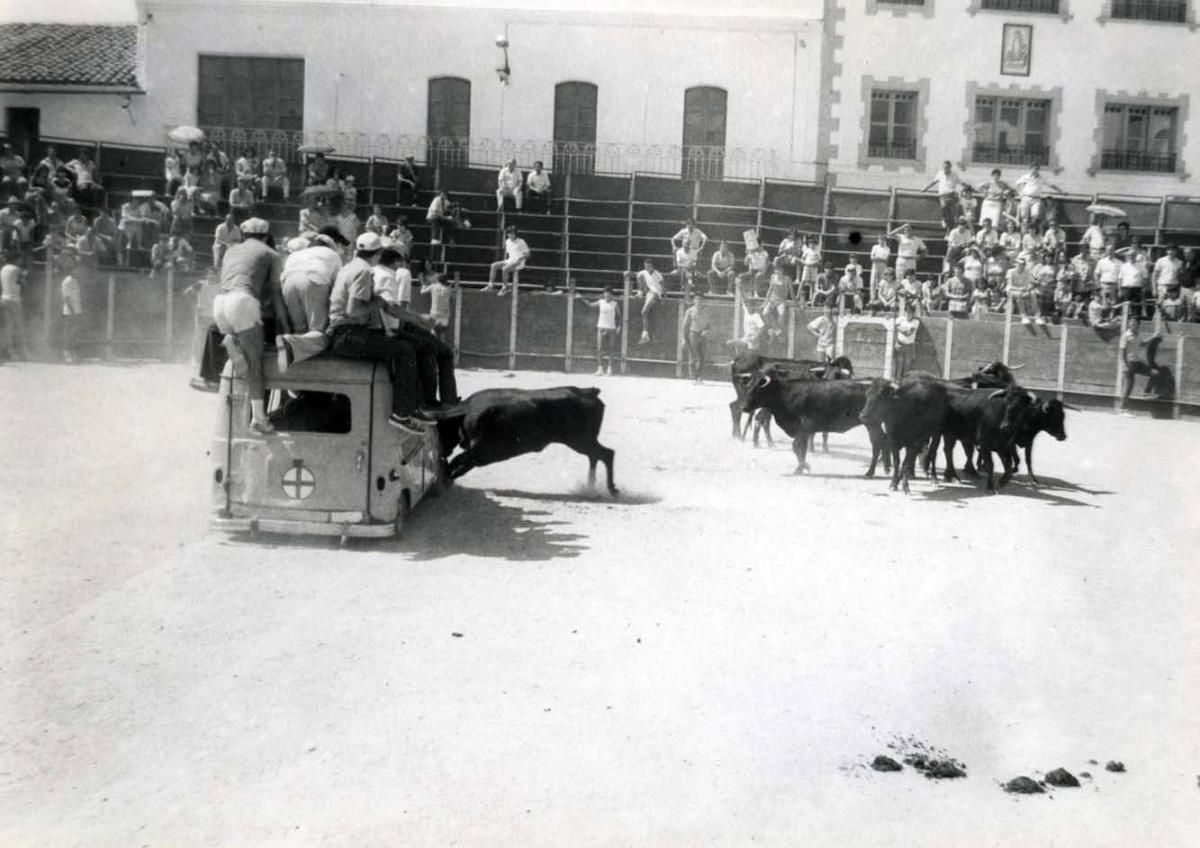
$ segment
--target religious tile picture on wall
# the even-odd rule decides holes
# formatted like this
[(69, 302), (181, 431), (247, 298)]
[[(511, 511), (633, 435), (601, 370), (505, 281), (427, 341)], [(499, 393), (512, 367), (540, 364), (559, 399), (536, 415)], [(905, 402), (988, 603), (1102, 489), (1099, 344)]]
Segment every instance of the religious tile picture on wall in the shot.
[(1006, 23), (1003, 27), (1000, 74), (1008, 75), (1029, 76), (1031, 68), (1032, 43), (1033, 29), (1032, 25)]

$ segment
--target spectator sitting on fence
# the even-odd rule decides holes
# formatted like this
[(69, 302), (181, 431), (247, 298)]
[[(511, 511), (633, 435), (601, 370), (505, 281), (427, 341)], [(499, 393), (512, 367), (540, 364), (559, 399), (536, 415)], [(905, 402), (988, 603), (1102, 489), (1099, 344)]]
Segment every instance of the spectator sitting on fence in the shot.
[(282, 194), (283, 199), (287, 200), (290, 196), (290, 182), (287, 166), (283, 159), (278, 156), (274, 150), (270, 150), (261, 163), (262, 177), (262, 199), (267, 199), (270, 191), (277, 188)]
[(517, 285), (519, 272), (524, 268), (527, 260), (531, 253), (529, 246), (518, 234), (516, 226), (510, 225), (505, 228), (505, 258), (491, 264), (489, 270), (489, 280), (483, 291), (489, 291), (494, 289), (497, 275), (501, 276), (501, 287), (497, 295), (502, 296), (508, 294), (510, 279), (513, 285)]
[(959, 217), (967, 220), (969, 226), (973, 226), (977, 220), (976, 214), (979, 200), (973, 187), (965, 183), (960, 187), (959, 196)]
[(151, 249), (150, 261), (152, 265), (147, 276), (154, 278), (158, 271), (166, 269), (172, 262), (172, 251), (168, 234), (164, 232), (158, 234), (158, 239)]
[(164, 190), (164, 195), (173, 197), (178, 188), (182, 186), (184, 174), (182, 160), (177, 150), (173, 148), (168, 148), (164, 158), (163, 169), (165, 185)]
[(196, 195), (181, 188), (177, 193), (171, 204), (171, 220), (169, 232), (173, 236), (189, 240), (192, 238), (194, 230), (195, 204), (193, 199)]
[(1021, 323), (1028, 325), (1036, 318), (1039, 324), (1045, 323), (1040, 313), (1038, 300), (1035, 287), (1035, 279), (1027, 266), (1027, 259), (1023, 253), (1017, 257), (1015, 265), (1006, 274), (1006, 292), (1011, 302), (1013, 314), (1021, 316)]
[(378, 235), (390, 237), (390, 224), (381, 205), (376, 204), (372, 206), (372, 213), (365, 222), (364, 227), (364, 232), (372, 232)]
[(1060, 194), (1064, 193), (1061, 188), (1050, 182), (1041, 175), (1039, 163), (1031, 163), (1029, 171), (1018, 179), (1014, 186), (1020, 197), (1018, 218), (1022, 224), (1027, 223), (1032, 220), (1039, 220), (1043, 218), (1045, 204), (1043, 200), (1048, 189), (1052, 189)]
[(242, 241), (242, 234), (237, 220), (231, 211), (216, 228), (214, 233), (212, 251), (213, 268), (219, 271), (225, 254), (229, 247)]
[(417, 186), (418, 176), (414, 157), (409, 155), (399, 164), (397, 172), (397, 205), (402, 207), (415, 205), (417, 198)]
[(1038, 323), (1045, 323), (1044, 316), (1051, 315), (1055, 312), (1055, 300), (1054, 295), (1057, 284), (1057, 268), (1052, 255), (1047, 252), (1040, 252), (1029, 270), (1034, 277), (1039, 307), (1039, 314), (1044, 320)]
[(407, 217), (400, 215), (395, 225), (387, 234), (395, 243), (397, 248), (407, 258), (411, 257), (414, 238), (412, 233), (407, 226)]
[(1115, 313), (1113, 307), (1114, 302), (1108, 293), (1104, 291), (1100, 291), (1086, 302), (1083, 312), (1088, 326), (1098, 330), (1105, 330), (1121, 325), (1120, 319)]
[(307, 186), (323, 186), (329, 178), (329, 165), (324, 153), (317, 152), (310, 161), (307, 168)]
[(1173, 287), (1163, 292), (1158, 298), (1159, 313), (1163, 319), (1173, 321), (1180, 321), (1183, 317), (1184, 300), (1178, 287)]
[(985, 254), (990, 254), (993, 249), (999, 244), (1000, 233), (993, 225), (991, 218), (984, 218), (979, 229), (974, 236), (975, 246)]
[(980, 319), (989, 312), (991, 297), (989, 288), (983, 280), (978, 280), (970, 293), (970, 314), (973, 319)]
[(205, 171), (211, 176), (210, 190), (221, 197), (225, 196), (226, 190), (230, 183), (232, 172), (231, 162), (228, 156), (218, 144), (210, 141), (205, 162)]
[(772, 266), (772, 272), (769, 280), (765, 302), (763, 307), (764, 317), (768, 321), (773, 320), (769, 316), (782, 320), (785, 310), (785, 302), (789, 296), (791, 285), (791, 277), (784, 270), (779, 258), (777, 257)]
[(999, 243), (1010, 268), (1022, 248), (1022, 238), (1015, 219), (1007, 218), (1004, 224), (1004, 229), (999, 238)]
[(851, 311), (855, 314), (861, 314), (863, 307), (862, 289), (863, 285), (860, 266), (855, 263), (846, 265), (845, 271), (838, 284), (838, 312), (843, 313)]
[(1146, 282), (1146, 278), (1136, 249), (1132, 246), (1123, 250), (1124, 260), (1119, 269), (1119, 276), (1118, 303), (1131, 302), (1130, 313), (1140, 317), (1143, 300), (1143, 290)]
[(662, 274), (656, 270), (652, 259), (648, 258), (644, 260), (644, 268), (636, 274), (637, 292), (637, 297), (645, 297), (641, 310), (642, 329), (639, 344), (645, 344), (651, 342), (650, 328), (652, 315), (656, 305), (664, 296), (664, 288)]
[(597, 362), (596, 377), (605, 374), (612, 376), (612, 361), (616, 354), (617, 340), (621, 330), (621, 317), (620, 304), (615, 300), (611, 287), (605, 287), (601, 298), (595, 301), (589, 301), (581, 294), (577, 294), (576, 298), (590, 308), (598, 311), (597, 324), (596, 358)]
[(679, 281), (678, 288), (685, 294), (691, 294), (694, 290), (695, 259), (687, 248), (682, 246), (675, 249), (674, 256), (674, 273)]
[(875, 289), (874, 296), (868, 305), (869, 311), (873, 314), (883, 312), (892, 313), (896, 307), (898, 294), (893, 271), (886, 267)]
[(826, 261), (823, 268), (817, 275), (808, 302), (810, 306), (822, 306), (833, 303), (837, 290), (837, 282), (833, 271), (832, 262)]
[(32, 175), (32, 185), (39, 187), (47, 187), (64, 164), (57, 156), (56, 147), (48, 146), (46, 150), (46, 155), (42, 158), (34, 169)]
[(68, 214), (64, 223), (64, 233), (69, 240), (73, 240), (82, 236), (89, 227), (87, 219), (79, 205), (69, 200), (63, 210)]
[(343, 202), (346, 208), (356, 212), (357, 206), (357, 190), (355, 178), (353, 174), (347, 174), (343, 179), (341, 183), (343, 195)]
[(1078, 308), (1075, 301), (1072, 282), (1072, 275), (1068, 268), (1067, 273), (1060, 273), (1055, 285), (1053, 296), (1053, 312), (1057, 319), (1074, 317)]
[(228, 200), (228, 205), (235, 219), (239, 224), (248, 218), (253, 216), (256, 203), (256, 196), (249, 178), (239, 178), (237, 186), (231, 191)]
[(968, 291), (973, 288), (976, 281), (984, 278), (984, 266), (979, 249), (972, 247), (966, 250), (960, 262), (951, 269), (956, 274), (960, 275)]
[(1157, 300), (1164, 300), (1168, 291), (1179, 288), (1182, 274), (1183, 264), (1179, 257), (1179, 250), (1174, 246), (1169, 246), (1165, 254), (1154, 263), (1152, 274), (1153, 288)]
[(1008, 257), (1002, 247), (997, 246), (987, 258), (984, 263), (984, 274), (988, 288), (992, 290), (1003, 290), (1005, 278), (1010, 267)]
[(496, 193), (497, 204), (497, 211), (503, 211), (505, 197), (512, 197), (515, 203), (516, 210), (521, 211), (523, 204), (523, 188), (524, 176), (515, 159), (510, 159), (498, 172)]
[(545, 213), (549, 211), (551, 195), (551, 182), (549, 176), (543, 169), (543, 162), (539, 160), (534, 163), (533, 170), (526, 176), (526, 194), (530, 211)]
[(248, 184), (249, 188), (257, 195), (260, 189), (260, 166), (257, 158), (250, 149), (245, 149), (234, 163), (234, 178), (237, 185)]
[(61, 206), (72, 200), (75, 186), (74, 174), (64, 165), (54, 175), (48, 188), (52, 202), (56, 202)]
[(735, 275), (736, 257), (729, 248), (727, 242), (721, 241), (716, 252), (712, 255), (709, 272), (707, 276), (710, 294), (724, 295), (729, 293)]
[(912, 304), (914, 308), (918, 308), (921, 294), (921, 288), (914, 268), (910, 267), (905, 270), (903, 277), (900, 280), (897, 290), (898, 305), (901, 310), (908, 304)]
[(17, 191), (17, 182), (25, 176), (26, 163), (23, 157), (16, 153), (11, 144), (5, 142), (0, 148), (0, 191), (6, 195)]
[(765, 247), (758, 242), (755, 247), (747, 251), (744, 261), (746, 272), (739, 276), (737, 280), (738, 287), (744, 300), (751, 297), (759, 297), (763, 296), (762, 285), (769, 275), (769, 255)]
[(681, 229), (671, 237), (671, 243), (673, 250), (682, 248), (690, 254), (692, 268), (697, 267), (699, 260), (699, 256), (708, 240), (707, 235), (696, 226), (694, 219), (688, 218)]

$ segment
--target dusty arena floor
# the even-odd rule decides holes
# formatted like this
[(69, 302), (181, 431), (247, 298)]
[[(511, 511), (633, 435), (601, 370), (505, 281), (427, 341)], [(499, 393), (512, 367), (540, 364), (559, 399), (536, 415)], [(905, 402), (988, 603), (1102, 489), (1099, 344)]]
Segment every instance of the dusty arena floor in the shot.
[[(0, 707), (0, 846), (380, 845), (582, 846), (847, 845), (1194, 845), (1200, 816), (1199, 428), (1191, 423), (1069, 412), (1067, 443), (1040, 437), (1035, 465), (1048, 485), (1037, 491), (1018, 481), (1000, 496), (920, 480), (908, 498), (865, 479), (866, 434), (837, 436), (800, 479), (786, 444), (757, 451), (728, 438), (728, 385), (532, 373), (464, 372), (463, 393), (487, 386), (601, 385), (608, 412), (602, 440), (615, 449), (620, 500), (585, 491), (586, 460), (561, 447), (468, 474), (448, 496), (421, 504), (403, 541), (381, 545), (230, 541), (208, 533), (207, 448), (216, 400), (186, 388), (186, 366), (10, 364), (0, 368), (0, 618), (5, 622)], [(876, 754), (909, 754), (923, 743), (967, 764), (966, 779), (928, 780), (914, 769), (882, 774), (865, 767)], [(1082, 787), (1026, 797), (1003, 793), (1000, 782), (1061, 767), (1085, 776)], [(1124, 761), (1126, 774), (1105, 772), (1107, 760)]]

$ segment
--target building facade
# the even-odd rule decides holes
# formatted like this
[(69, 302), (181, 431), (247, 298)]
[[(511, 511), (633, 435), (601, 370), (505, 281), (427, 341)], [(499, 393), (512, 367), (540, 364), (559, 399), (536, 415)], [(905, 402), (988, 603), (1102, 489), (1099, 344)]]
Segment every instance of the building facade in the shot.
[(302, 136), (330, 142), (343, 154), (495, 165), (512, 154), (527, 166), (540, 157), (552, 170), (649, 171), (703, 177), (831, 179), (841, 186), (921, 188), (945, 159), (980, 181), (996, 166), (1013, 178), (1036, 160), (1055, 184), (1077, 194), (1198, 195), (1196, 169), (1200, 167), (1200, 78), (1188, 70), (1200, 47), (1195, 0), (757, 0), (750, 10), (689, 4), (684, 12), (505, 10), (404, 4), (286, 3), (269, 0), (140, 0), (136, 44), (137, 83), (119, 91), (55, 91), (0, 77), (0, 105), (11, 111), (40, 110), (41, 135), (162, 145), (166, 128), (197, 123), (229, 140)]

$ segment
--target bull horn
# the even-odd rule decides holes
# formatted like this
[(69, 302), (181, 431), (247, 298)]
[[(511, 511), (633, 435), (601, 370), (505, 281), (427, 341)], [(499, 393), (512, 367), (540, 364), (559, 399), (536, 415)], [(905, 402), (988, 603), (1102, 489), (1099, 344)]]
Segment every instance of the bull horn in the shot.
[(1025, 363), (1021, 363), (1023, 364), (1008, 366), (1010, 371), (1017, 371), (1023, 369), (1026, 365)]
[(990, 393), (988, 397), (989, 400), (1002, 396), (1006, 393), (1006, 389), (999, 389)]
[(764, 388), (770, 384), (773, 378), (769, 375), (763, 375), (761, 379), (758, 381), (757, 386), (760, 388)]
[(1063, 402), (1062, 406), (1066, 409), (1074, 411), (1083, 411), (1079, 407)]
[(1026, 394), (1031, 402), (1034, 403), (1038, 403), (1038, 398), (1034, 392), (1026, 390)]
[(744, 380), (748, 379), (753, 376), (755, 372), (739, 372), (735, 375), (739, 380)]

